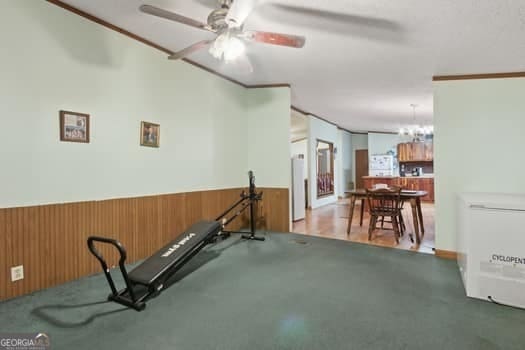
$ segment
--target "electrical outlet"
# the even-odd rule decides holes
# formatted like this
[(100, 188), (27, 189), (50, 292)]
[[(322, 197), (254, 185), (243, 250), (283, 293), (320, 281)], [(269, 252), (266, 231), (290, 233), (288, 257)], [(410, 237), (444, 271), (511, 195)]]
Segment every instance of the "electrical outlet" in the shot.
[(20, 280), (22, 280), (24, 277), (23, 265), (18, 265), (20, 266), (11, 267), (11, 280), (12, 282)]

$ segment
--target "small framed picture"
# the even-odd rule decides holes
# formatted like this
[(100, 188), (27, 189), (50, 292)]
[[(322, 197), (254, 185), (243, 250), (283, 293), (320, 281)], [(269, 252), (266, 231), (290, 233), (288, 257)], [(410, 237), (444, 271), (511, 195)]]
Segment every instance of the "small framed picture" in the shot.
[(143, 121), (141, 123), (141, 134), (140, 143), (142, 146), (155, 147), (159, 147), (160, 137), (160, 126), (161, 125)]
[(89, 134), (90, 127), (89, 122), (90, 116), (87, 114), (61, 110), (59, 113), (60, 119), (60, 141), (76, 142), (89, 143), (90, 137), (90, 132)]

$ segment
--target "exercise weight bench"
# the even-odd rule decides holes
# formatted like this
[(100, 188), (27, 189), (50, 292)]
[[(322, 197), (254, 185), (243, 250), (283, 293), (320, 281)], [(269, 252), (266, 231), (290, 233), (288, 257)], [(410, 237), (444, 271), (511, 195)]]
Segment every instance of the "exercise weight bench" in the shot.
[[(97, 258), (100, 263), (111, 289), (108, 299), (140, 311), (145, 308), (145, 301), (150, 297), (160, 293), (168, 279), (176, 272), (190, 259), (209, 243), (213, 242), (220, 234), (222, 227), (221, 223), (217, 221), (200, 221), (192, 226), (176, 239), (162, 248), (128, 273), (125, 266), (126, 256), (126, 251), (122, 244), (116, 240), (108, 238), (94, 236), (88, 237), (88, 247), (91, 253)], [(109, 269), (103, 257), (93, 244), (97, 242), (113, 245), (120, 252), (119, 266), (126, 288), (117, 291)]]
[[(255, 202), (262, 200), (262, 192), (256, 192), (255, 179), (252, 171), (249, 171), (249, 190), (247, 194), (244, 190), (240, 195), (240, 199), (213, 221), (199, 221), (188, 229), (176, 239), (163, 247), (152, 256), (148, 258), (128, 273), (125, 266), (127, 254), (125, 249), (121, 243), (114, 239), (95, 236), (89, 237), (87, 242), (89, 250), (98, 259), (111, 290), (108, 299), (140, 311), (145, 308), (145, 303), (147, 299), (160, 293), (168, 279), (174, 274), (187, 262), (209, 243), (213, 243), (219, 238), (226, 238), (233, 233), (246, 233), (237, 231), (226, 231), (225, 227), (243, 213), (246, 209), (250, 207), (250, 235), (243, 235), (242, 238), (250, 240), (264, 241), (264, 237), (255, 236), (256, 223), (255, 216)], [(120, 253), (119, 266), (126, 287), (118, 292), (107, 264), (101, 253), (95, 248), (95, 243), (109, 244), (115, 247)]]

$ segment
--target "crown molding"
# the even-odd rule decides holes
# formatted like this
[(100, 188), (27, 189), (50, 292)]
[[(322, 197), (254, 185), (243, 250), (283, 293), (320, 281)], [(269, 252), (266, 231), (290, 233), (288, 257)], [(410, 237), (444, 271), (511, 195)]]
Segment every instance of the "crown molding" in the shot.
[[(174, 52), (153, 42), (104, 20), (68, 4), (60, 0), (45, 0), (48, 2), (89, 20), (140, 42), (170, 55), (174, 54)], [(286, 83), (264, 84), (248, 85), (241, 82), (216, 71), (201, 64), (187, 58), (181, 60), (217, 76), (248, 89), (269, 88), (273, 88), (286, 87), (291, 88), (290, 84)]]
[(371, 130), (373, 131), (368, 131), (367, 133), (385, 134), (389, 134), (396, 135), (398, 134), (398, 132), (382, 131), (375, 131)]
[(245, 88), (249, 88), (250, 86), (243, 83), (227, 76), (201, 64), (186, 58), (182, 58), (182, 62), (183, 61), (194, 66), (214, 75), (238, 85)]
[[(59, 7), (100, 25), (147, 45), (169, 55), (175, 54), (174, 52), (164, 47), (142, 37), (86, 12), (68, 4), (60, 0), (44, 0)], [(245, 84), (241, 82), (216, 71), (201, 64), (186, 58), (181, 60), (207, 72), (238, 85), (247, 89), (274, 88), (279, 88), (284, 87), (291, 88), (290, 83), (261, 84), (251, 85)], [(367, 134), (363, 132), (356, 132), (343, 128), (336, 124), (311, 112), (306, 111), (293, 105), (290, 108), (305, 115), (309, 115), (335, 126), (339, 129), (356, 134)]]
[(338, 126), (337, 127), (338, 129), (349, 133), (351, 133), (353, 132), (345, 128)]
[(148, 40), (128, 31), (123, 29), (97, 17), (90, 14), (70, 5), (59, 0), (45, 0), (48, 2), (64, 9), (91, 21), (129, 37), (149, 46), (161, 51), (169, 55), (174, 53), (170, 50), (154, 43)]
[(311, 112), (306, 111), (293, 105), (290, 108), (296, 111), (305, 115), (309, 115), (321, 120), (325, 122), (340, 128), (337, 124), (330, 121), (315, 114)]
[[(102, 19), (61, 1), (59, 0), (45, 0), (48, 2), (84, 18), (135, 40), (169, 55), (175, 54), (174, 52), (164, 47), (142, 37), (106, 21)], [(183, 61), (208, 72), (245, 88), (251, 88), (250, 86), (225, 75), (214, 70), (206, 67), (196, 62), (186, 58), (182, 58)]]
[(307, 115), (312, 113), (307, 112), (304, 110), (297, 107), (293, 105), (291, 105), (291, 109), (296, 111), (302, 114)]
[(525, 72), (504, 72), (502, 73), (482, 73), (478, 74), (456, 75), (443, 75), (433, 76), (432, 81), (442, 81), (465, 80), (488, 79), (516, 78), (525, 78)]
[(348, 132), (352, 134), (358, 134), (367, 135), (370, 133), (386, 134), (390, 134), (394, 135), (398, 132), (378, 131), (371, 130), (367, 131), (353, 131), (342, 127), (315, 114), (302, 109), (293, 105), (292, 104), (291, 109), (303, 114), (312, 116), (325, 122), (335, 126), (340, 130), (342, 130)]
[(264, 84), (248, 85), (244, 86), (248, 89), (252, 89), (269, 88), (283, 88), (281, 87), (291, 88), (291, 85), (287, 83), (277, 83), (273, 84)]
[(369, 131), (348, 131), (352, 134), (361, 135), (376, 134), (382, 134), (395, 135), (399, 134), (397, 132), (381, 131), (377, 131), (371, 130)]

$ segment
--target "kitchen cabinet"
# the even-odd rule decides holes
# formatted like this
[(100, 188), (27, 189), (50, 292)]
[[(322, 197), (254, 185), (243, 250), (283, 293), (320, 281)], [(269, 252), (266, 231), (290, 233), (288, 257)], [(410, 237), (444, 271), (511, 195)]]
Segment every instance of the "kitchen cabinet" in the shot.
[(401, 162), (405, 162), (411, 159), (411, 148), (410, 143), (400, 143), (402, 144), (398, 144), (397, 149), (398, 156), (398, 160)]
[(427, 191), (428, 193), (428, 195), (422, 198), (423, 201), (427, 201), (434, 202), (435, 200), (435, 196), (434, 189), (435, 185), (434, 182), (434, 178), (425, 178), (423, 184), (423, 190)]
[(409, 143), (404, 143), (398, 144), (397, 148), (398, 154), (398, 158), (399, 162), (405, 162), (428, 161), (433, 161), (433, 142), (411, 142)]
[(397, 153), (399, 162), (404, 162), (411, 158), (409, 143), (402, 143), (397, 145)]
[(425, 144), (423, 143), (411, 143), (412, 155), (412, 161), (420, 161), (425, 159)]
[(424, 160), (427, 161), (433, 161), (433, 143), (431, 142), (425, 142), (424, 145)]

